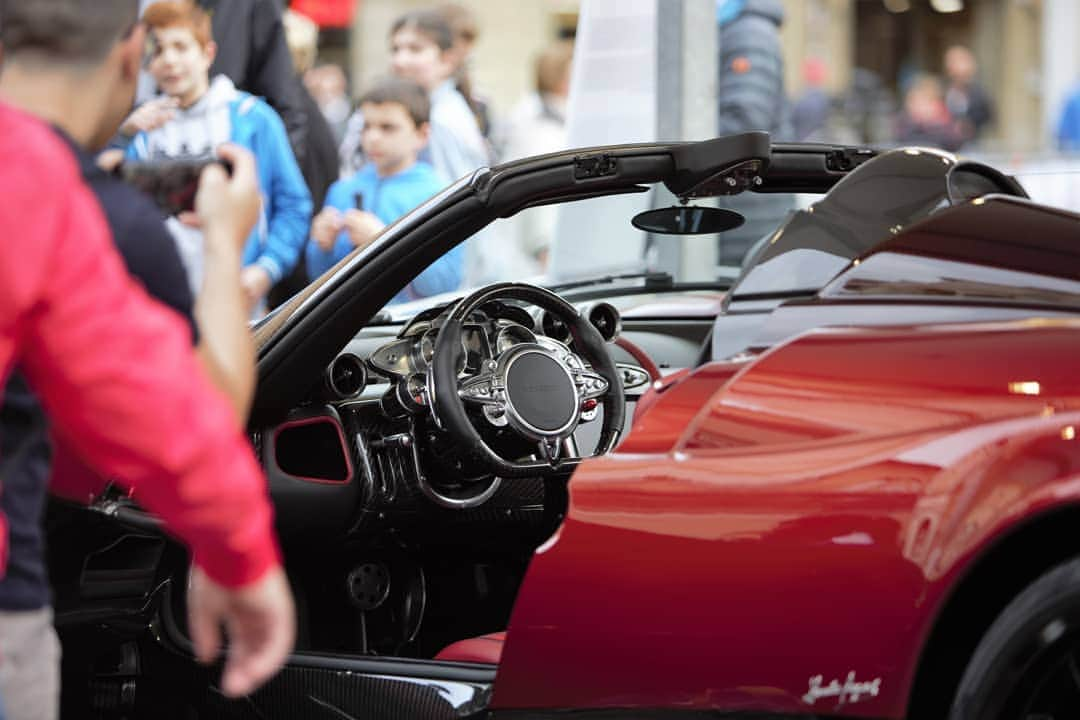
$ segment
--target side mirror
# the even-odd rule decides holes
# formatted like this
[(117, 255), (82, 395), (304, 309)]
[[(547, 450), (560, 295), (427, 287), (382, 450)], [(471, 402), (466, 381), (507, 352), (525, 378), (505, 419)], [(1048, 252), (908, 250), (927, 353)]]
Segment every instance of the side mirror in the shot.
[(736, 228), (742, 225), (746, 219), (740, 214), (729, 209), (695, 206), (674, 206), (672, 207), (645, 211), (635, 215), (631, 221), (634, 227), (651, 233), (682, 235), (705, 234), (715, 234)]

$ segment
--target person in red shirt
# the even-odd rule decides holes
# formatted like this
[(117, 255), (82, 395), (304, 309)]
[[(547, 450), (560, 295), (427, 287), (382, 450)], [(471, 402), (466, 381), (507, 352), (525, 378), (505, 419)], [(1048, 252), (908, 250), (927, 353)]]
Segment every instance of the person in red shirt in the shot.
[[(191, 547), (193, 564), (189, 598), (190, 626), (198, 657), (207, 662), (219, 653), (221, 624), (226, 626), (231, 642), (221, 687), (227, 695), (247, 694), (276, 671), (291, 648), (296, 629), (291, 596), (280, 562), (265, 481), (230, 402), (212, 386), (192, 351), (189, 331), (178, 315), (150, 300), (128, 276), (111, 243), (99, 206), (82, 182), (74, 157), (61, 139), (40, 121), (0, 103), (0, 318), (0, 386), (17, 362), (43, 401), (58, 436), (95, 470), (125, 483), (144, 507), (160, 516), (171, 533)], [(232, 151), (232, 179), (218, 166), (205, 171), (196, 203), (198, 214), (241, 242), (258, 216), (257, 182), (252, 157), (243, 151)], [(114, 71), (113, 63), (138, 64), (146, 37), (136, 25), (115, 45), (86, 81)], [(91, 23), (110, 13), (127, 12), (134, 26), (136, 7), (130, 0), (104, 0), (84, 22)], [(46, 11), (59, 0), (43, 0), (32, 5)], [(86, 50), (77, 40), (62, 49)], [(0, 526), (0, 558), (7, 547)]]

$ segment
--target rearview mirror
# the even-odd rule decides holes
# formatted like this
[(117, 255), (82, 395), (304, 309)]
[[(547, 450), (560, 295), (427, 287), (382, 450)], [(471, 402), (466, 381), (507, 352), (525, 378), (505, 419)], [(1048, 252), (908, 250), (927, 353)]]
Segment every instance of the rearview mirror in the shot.
[(719, 233), (739, 227), (744, 223), (744, 217), (739, 213), (726, 209), (696, 206), (675, 206), (641, 212), (632, 219), (632, 225), (638, 229), (653, 233), (683, 235)]

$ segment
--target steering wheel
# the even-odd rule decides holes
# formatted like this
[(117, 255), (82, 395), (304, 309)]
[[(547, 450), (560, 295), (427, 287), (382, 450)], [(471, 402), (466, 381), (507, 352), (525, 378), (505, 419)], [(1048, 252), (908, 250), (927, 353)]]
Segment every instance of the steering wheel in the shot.
[[(431, 398), (437, 422), (482, 465), (496, 476), (507, 478), (556, 474), (576, 465), (582, 458), (560, 458), (560, 446), (575, 431), (583, 411), (598, 400), (604, 409), (600, 435), (593, 456), (611, 452), (620, 435), (626, 407), (621, 380), (599, 332), (572, 305), (548, 290), (524, 283), (498, 283), (480, 289), (456, 303), (439, 329), (430, 366)], [(516, 299), (536, 305), (562, 321), (570, 331), (573, 351), (561, 351), (536, 343), (515, 344), (495, 358), (485, 362), (479, 374), (459, 380), (457, 369), (463, 366), (461, 334), (464, 322), (480, 306), (495, 299)], [(519, 462), (505, 459), (491, 449), (471, 423), (465, 405), (486, 406), (489, 413), (506, 418), (508, 426), (524, 438), (537, 444), (540, 461)]]

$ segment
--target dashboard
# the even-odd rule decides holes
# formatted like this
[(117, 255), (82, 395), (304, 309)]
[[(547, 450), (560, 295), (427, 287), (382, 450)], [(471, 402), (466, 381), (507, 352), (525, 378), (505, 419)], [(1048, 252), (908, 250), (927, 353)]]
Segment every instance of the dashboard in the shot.
[[(500, 527), (513, 517), (514, 532), (545, 526), (543, 478), (503, 480), (477, 468), (468, 453), (446, 435), (432, 406), (431, 365), (447, 305), (422, 312), (403, 326), (371, 326), (360, 331), (329, 365), (317, 396), (309, 405), (295, 410), (284, 424), (262, 434), (258, 446), (278, 507), (279, 521), (291, 532), (337, 530), (346, 534), (395, 530), (421, 534), (441, 521), (466, 520), (474, 527)], [(565, 326), (513, 303), (494, 301), (482, 306), (462, 324), (460, 361), (456, 369), (460, 387), (496, 364), (499, 358), (516, 349), (539, 347), (588, 372), (588, 364), (578, 358)], [(536, 442), (523, 442), (499, 415), (486, 407), (469, 406), (470, 421), (488, 444), (506, 458), (532, 458), (537, 451)], [(603, 409), (596, 402), (582, 405), (577, 429), (561, 451), (568, 457), (591, 454)], [(635, 362), (618, 362), (625, 397), (634, 399), (646, 390), (652, 378)], [(610, 341), (620, 327), (619, 313), (608, 305), (588, 318)]]

